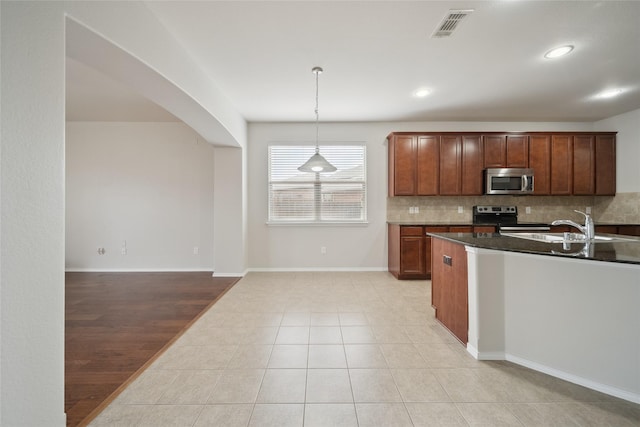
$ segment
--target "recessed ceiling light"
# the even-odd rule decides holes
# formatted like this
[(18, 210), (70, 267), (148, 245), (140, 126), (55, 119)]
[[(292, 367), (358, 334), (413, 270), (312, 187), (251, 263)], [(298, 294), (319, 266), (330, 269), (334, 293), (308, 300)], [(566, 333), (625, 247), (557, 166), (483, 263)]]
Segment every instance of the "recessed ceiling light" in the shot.
[(428, 96), (431, 92), (431, 90), (426, 88), (422, 88), (420, 89), (419, 89), (414, 92), (414, 96), (420, 98)]
[(548, 59), (552, 59), (560, 57), (566, 55), (571, 52), (574, 48), (574, 46), (570, 45), (566, 45), (564, 46), (558, 47), (551, 50), (547, 52), (544, 56), (544, 57)]
[(612, 89), (601, 92), (596, 96), (599, 98), (612, 98), (617, 96), (621, 94), (623, 91), (622, 89)]

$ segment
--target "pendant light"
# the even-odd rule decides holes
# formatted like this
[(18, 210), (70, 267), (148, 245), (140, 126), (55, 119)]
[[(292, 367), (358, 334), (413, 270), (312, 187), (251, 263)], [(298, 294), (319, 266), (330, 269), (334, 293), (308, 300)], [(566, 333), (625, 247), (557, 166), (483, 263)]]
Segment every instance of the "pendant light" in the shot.
[(314, 67), (311, 71), (315, 74), (316, 82), (315, 112), (316, 120), (316, 140), (315, 153), (308, 161), (298, 168), (299, 171), (304, 172), (320, 173), (327, 172), (333, 172), (337, 170), (337, 168), (328, 162), (319, 152), (319, 121), (318, 98), (318, 75), (324, 71), (321, 67)]

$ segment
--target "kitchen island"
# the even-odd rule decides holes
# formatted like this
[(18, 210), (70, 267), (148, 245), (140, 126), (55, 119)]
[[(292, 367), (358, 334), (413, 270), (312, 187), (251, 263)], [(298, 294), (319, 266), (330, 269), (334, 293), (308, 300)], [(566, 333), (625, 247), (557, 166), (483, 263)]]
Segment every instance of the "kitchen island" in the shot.
[[(622, 242), (592, 243), (587, 249), (583, 243), (562, 244), (539, 242), (492, 233), (431, 233), (432, 240), (442, 243), (441, 249), (433, 252), (433, 300), (437, 316), (447, 327), (448, 315), (437, 313), (450, 305), (443, 302), (447, 298), (467, 298), (467, 340), (460, 338), (475, 358), (485, 360), (507, 360), (633, 402), (640, 403), (640, 260), (640, 238)], [(451, 289), (450, 285), (460, 278), (453, 270), (464, 270), (466, 294)], [(442, 252), (457, 249), (457, 256)], [(436, 275), (436, 263), (442, 271)]]

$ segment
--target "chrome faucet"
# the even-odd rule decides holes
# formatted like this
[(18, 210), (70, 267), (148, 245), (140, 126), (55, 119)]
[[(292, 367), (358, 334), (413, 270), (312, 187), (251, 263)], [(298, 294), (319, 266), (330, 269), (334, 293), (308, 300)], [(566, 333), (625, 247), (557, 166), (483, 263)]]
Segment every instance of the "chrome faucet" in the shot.
[(594, 239), (595, 235), (595, 231), (594, 224), (593, 220), (590, 215), (578, 210), (573, 210), (576, 212), (581, 214), (585, 216), (585, 222), (584, 226), (570, 220), (557, 220), (553, 221), (551, 225), (569, 225), (574, 227), (578, 229), (585, 236), (585, 240), (590, 241)]

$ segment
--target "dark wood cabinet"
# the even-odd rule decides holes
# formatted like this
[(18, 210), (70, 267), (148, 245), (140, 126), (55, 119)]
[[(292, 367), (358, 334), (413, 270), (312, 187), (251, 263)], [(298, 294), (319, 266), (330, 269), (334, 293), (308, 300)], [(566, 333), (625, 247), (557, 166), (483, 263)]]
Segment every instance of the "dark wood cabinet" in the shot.
[(458, 244), (434, 237), (432, 243), (432, 262), (433, 266), (432, 279), (432, 305), (435, 309), (437, 319), (455, 335), (462, 343), (466, 344), (468, 340), (468, 311), (467, 258), (464, 245)]
[(520, 168), (524, 168), (529, 167), (529, 143), (527, 135), (510, 135), (483, 135), (483, 141), (484, 163), (484, 168), (503, 168), (507, 167)]
[(427, 235), (426, 233), (443, 233), (449, 231), (449, 226), (425, 226), (425, 236), (426, 235), (425, 242), (426, 275), (427, 279), (432, 277), (432, 237)]
[(426, 233), (444, 233), (448, 232), (457, 233), (492, 233), (496, 232), (496, 227), (491, 225), (408, 225), (388, 224), (388, 269), (397, 279), (428, 279), (432, 277), (432, 237)]
[(436, 135), (390, 135), (388, 141), (389, 147), (389, 196), (417, 196), (438, 195), (439, 137)]
[(439, 195), (459, 195), (461, 191), (461, 181), (462, 155), (461, 151), (462, 147), (462, 137), (459, 135), (442, 135), (440, 145), (440, 166)]
[(573, 135), (552, 135), (551, 140), (551, 177), (550, 182), (552, 195), (572, 195), (573, 158)]
[(551, 194), (551, 135), (531, 135), (529, 143), (529, 167), (534, 170), (534, 195), (547, 195)]
[(615, 135), (609, 134), (607, 135), (596, 135), (595, 140), (595, 195), (615, 195), (616, 191), (616, 152)]
[(461, 184), (460, 195), (483, 195), (483, 165), (481, 137), (478, 135), (462, 135), (461, 160), (460, 180)]
[(443, 135), (441, 138), (440, 149), (440, 178), (439, 195), (483, 195), (482, 181), (483, 167), (481, 138), (480, 135)]
[(426, 279), (426, 237), (423, 226), (408, 226), (393, 224), (388, 224), (388, 269), (397, 279)]
[(416, 161), (417, 155), (416, 140), (416, 136), (398, 135), (390, 138), (389, 143), (389, 196), (405, 196), (416, 195), (416, 177), (417, 165)]
[(440, 138), (436, 135), (419, 135), (417, 138), (417, 195), (421, 196), (428, 195), (438, 195), (439, 173), (439, 152)]
[(575, 135), (573, 138), (573, 171), (572, 194), (577, 195), (591, 195), (595, 194), (595, 139), (594, 135)]
[(424, 133), (397, 132), (389, 135), (389, 196), (477, 196), (483, 194), (483, 169), (488, 168), (513, 167), (534, 169), (534, 195), (616, 195), (616, 156), (614, 132), (562, 132), (552, 133), (534, 132), (518, 134), (482, 132), (460, 133), (456, 132)]

